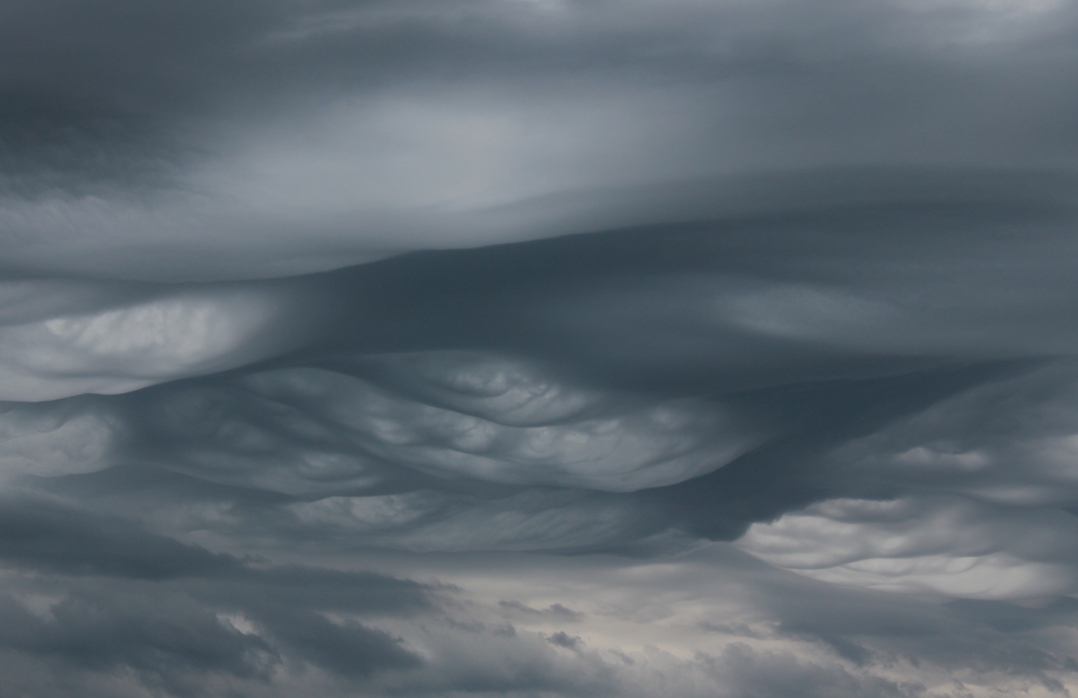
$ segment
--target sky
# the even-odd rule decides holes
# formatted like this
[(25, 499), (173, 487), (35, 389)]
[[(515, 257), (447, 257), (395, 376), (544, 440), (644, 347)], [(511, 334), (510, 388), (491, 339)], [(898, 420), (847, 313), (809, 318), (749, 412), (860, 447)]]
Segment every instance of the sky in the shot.
[(978, 698), (1078, 696), (1078, 213), (1078, 3), (1055, 0), (188, 0), (6, 0), (0, 4), (0, 695), (16, 698), (292, 698)]

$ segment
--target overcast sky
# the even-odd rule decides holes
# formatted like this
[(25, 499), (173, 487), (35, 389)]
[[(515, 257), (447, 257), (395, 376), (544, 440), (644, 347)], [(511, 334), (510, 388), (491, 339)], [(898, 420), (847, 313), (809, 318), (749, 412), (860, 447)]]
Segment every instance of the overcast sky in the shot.
[(104, 0), (0, 1), (0, 695), (23, 698), (382, 698), (979, 698), (1078, 695), (1078, 4), (1060, 0)]

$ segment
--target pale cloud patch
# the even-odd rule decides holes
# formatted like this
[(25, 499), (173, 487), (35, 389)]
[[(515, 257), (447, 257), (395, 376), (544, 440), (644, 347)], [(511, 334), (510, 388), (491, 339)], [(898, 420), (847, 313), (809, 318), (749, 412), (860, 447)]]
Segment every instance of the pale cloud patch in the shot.
[(1070, 593), (1078, 583), (1078, 563), (1069, 552), (1078, 538), (1078, 519), (1058, 511), (1011, 509), (955, 498), (906, 499), (891, 501), (829, 500), (795, 513), (786, 514), (773, 523), (754, 523), (736, 545), (770, 563), (826, 582), (892, 591), (984, 599), (1022, 599)]

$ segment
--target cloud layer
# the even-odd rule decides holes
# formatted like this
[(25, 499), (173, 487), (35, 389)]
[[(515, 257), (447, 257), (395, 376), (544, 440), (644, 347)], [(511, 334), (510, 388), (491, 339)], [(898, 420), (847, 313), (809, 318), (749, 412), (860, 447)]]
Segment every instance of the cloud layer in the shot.
[[(717, 217), (791, 200), (811, 204), (880, 198), (871, 185), (802, 187), (773, 176), (836, 167), (959, 167), (985, 173), (960, 179), (962, 187), (976, 189), (997, 170), (1070, 171), (1074, 164), (1071, 38), (1076, 17), (1067, 2), (828, 2), (812, 8), (789, 1), (760, 7), (724, 2), (566, 2), (455, 0), (435, 6), (419, 2), (198, 2), (152, 11), (126, 0), (92, 11), (68, 0), (11, 4), (3, 10), (4, 107), (0, 115), (5, 266), (13, 270), (162, 280), (273, 276), (329, 268), (408, 250), (466, 246), (639, 224)], [(905, 195), (933, 196), (934, 188), (907, 181)]]
[(1067, 695), (1078, 688), (1078, 350), (1076, 77), (1076, 6), (1059, 0), (907, 0), (750, 3), (702, 0), (217, 1), (161, 5), (12, 0), (0, 11), (0, 694), (66, 698), (358, 696), (951, 698)]

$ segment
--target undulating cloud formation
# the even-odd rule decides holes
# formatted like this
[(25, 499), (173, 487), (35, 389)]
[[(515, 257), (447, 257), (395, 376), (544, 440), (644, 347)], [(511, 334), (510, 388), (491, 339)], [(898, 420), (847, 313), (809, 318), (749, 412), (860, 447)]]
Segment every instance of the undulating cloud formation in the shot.
[(980, 698), (1078, 694), (1078, 4), (1065, 0), (191, 0), (185, 2), (8, 0), (0, 4), (0, 696), (43, 698), (380, 696), (420, 698)]

